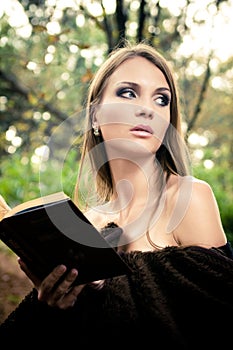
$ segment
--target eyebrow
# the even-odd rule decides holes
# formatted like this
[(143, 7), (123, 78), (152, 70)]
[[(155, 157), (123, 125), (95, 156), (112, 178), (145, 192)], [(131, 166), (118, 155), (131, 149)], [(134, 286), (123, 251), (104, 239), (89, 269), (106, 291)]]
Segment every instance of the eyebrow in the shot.
[[(135, 88), (139, 87), (139, 84), (133, 82), (123, 81), (116, 84), (119, 85), (127, 85), (132, 87)], [(170, 93), (171, 95), (171, 90), (169, 88), (165, 87), (160, 87), (154, 90), (157, 92), (162, 92), (166, 91)]]

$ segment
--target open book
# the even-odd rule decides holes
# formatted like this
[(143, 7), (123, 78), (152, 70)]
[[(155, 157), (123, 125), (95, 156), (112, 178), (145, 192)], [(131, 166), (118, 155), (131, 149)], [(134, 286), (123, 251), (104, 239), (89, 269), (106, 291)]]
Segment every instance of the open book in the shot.
[(0, 239), (15, 253), (26, 263), (28, 267), (38, 278), (43, 279), (51, 272), (53, 268), (60, 264), (65, 264), (69, 269), (73, 268), (77, 268), (79, 272), (75, 284), (82, 284), (97, 280), (130, 273), (131, 271), (112, 245), (108, 241), (90, 222), (82, 212), (66, 194), (62, 192), (58, 192), (47, 196), (28, 201), (10, 209), (1, 195), (0, 198)]

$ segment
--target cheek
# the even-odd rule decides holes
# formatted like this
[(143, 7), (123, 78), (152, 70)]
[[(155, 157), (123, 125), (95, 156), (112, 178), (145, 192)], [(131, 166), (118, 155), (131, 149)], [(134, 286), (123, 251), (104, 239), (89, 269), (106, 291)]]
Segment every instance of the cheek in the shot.
[(110, 124), (105, 124), (100, 126), (101, 128), (101, 132), (104, 140), (106, 141), (111, 139), (115, 139), (119, 137), (120, 137), (119, 127), (118, 129), (117, 126), (113, 125), (114, 124), (108, 125)]
[(131, 104), (121, 103), (116, 103), (112, 104), (104, 104), (99, 106), (97, 110), (96, 117), (98, 121), (98, 122), (101, 127), (110, 126), (114, 124), (129, 125), (134, 125), (135, 121), (135, 106)]
[(156, 114), (156, 117), (152, 120), (151, 124), (150, 124), (154, 132), (154, 137), (161, 142), (163, 141), (164, 137), (169, 126), (170, 121), (169, 123), (170, 118), (169, 117), (167, 118), (163, 115), (162, 117), (161, 114)]

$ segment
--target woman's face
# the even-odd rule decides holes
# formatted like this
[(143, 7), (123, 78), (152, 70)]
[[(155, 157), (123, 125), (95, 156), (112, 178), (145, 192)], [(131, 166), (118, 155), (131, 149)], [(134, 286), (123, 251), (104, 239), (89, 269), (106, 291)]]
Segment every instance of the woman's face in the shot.
[(171, 92), (163, 74), (153, 63), (142, 57), (135, 57), (127, 60), (118, 67), (110, 77), (101, 100), (101, 104), (97, 107), (96, 120), (101, 129), (102, 135), (105, 141), (113, 141), (117, 146), (123, 141), (132, 141), (141, 145), (149, 151), (155, 154), (162, 142), (170, 121), (170, 108)]

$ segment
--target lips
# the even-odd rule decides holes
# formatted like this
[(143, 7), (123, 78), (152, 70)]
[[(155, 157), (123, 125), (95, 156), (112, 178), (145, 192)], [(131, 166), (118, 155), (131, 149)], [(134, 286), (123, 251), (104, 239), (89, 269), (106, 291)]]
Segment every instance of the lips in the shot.
[(129, 130), (132, 132), (138, 131), (141, 132), (139, 131), (143, 132), (146, 132), (152, 135), (153, 135), (153, 131), (151, 127), (149, 125), (145, 125), (142, 124), (138, 125), (137, 125)]

